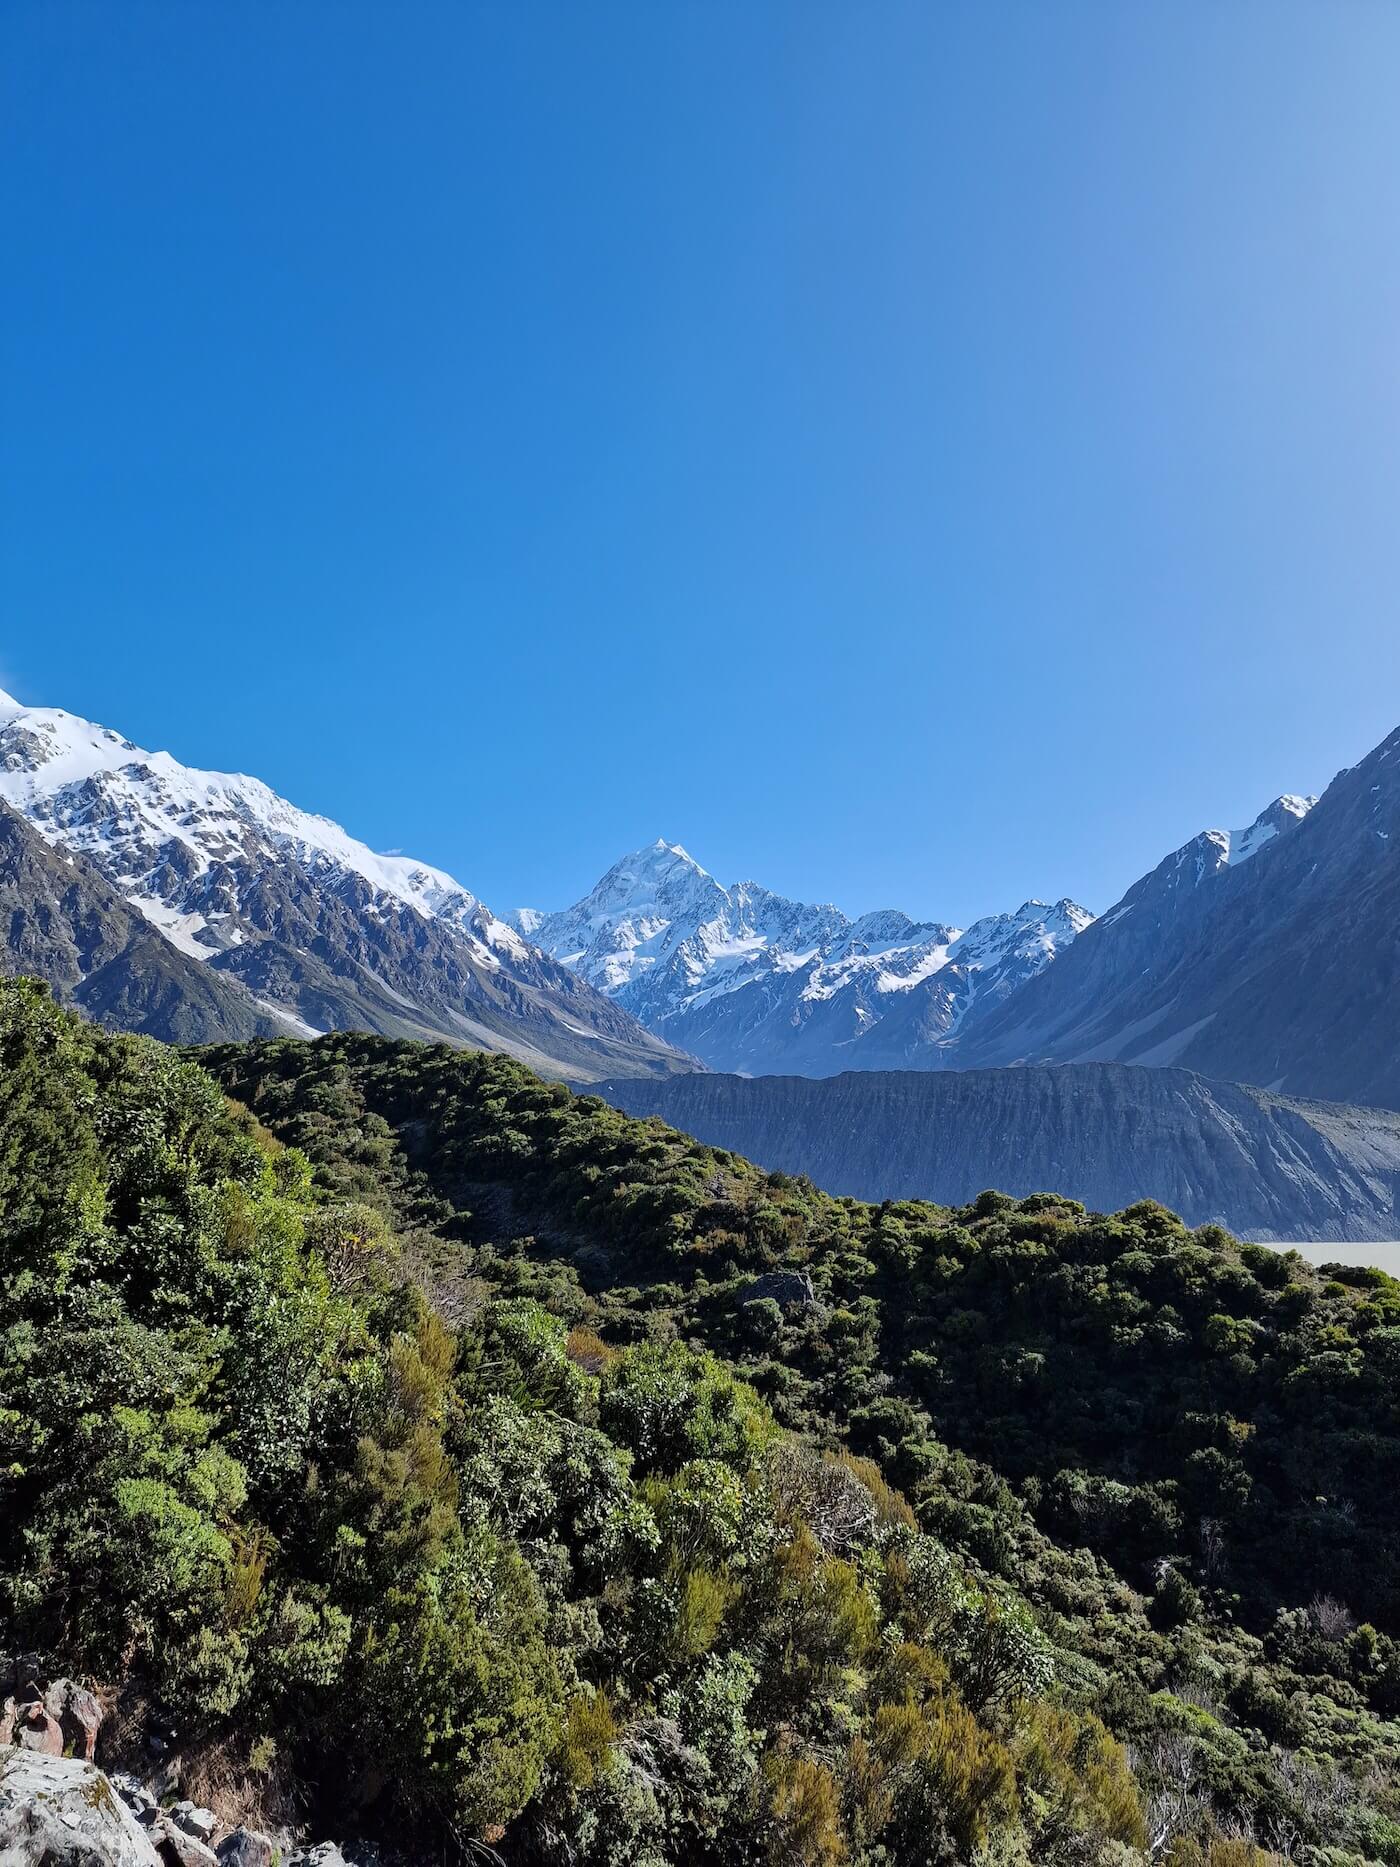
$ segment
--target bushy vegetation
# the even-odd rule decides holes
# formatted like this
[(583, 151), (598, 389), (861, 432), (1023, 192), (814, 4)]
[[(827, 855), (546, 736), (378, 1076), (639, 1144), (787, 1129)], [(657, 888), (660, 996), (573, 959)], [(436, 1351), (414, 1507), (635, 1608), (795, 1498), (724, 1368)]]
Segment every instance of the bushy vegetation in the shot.
[[(1193, 1232), (1153, 1204), (1103, 1218), (1049, 1194), (1017, 1202), (990, 1192), (964, 1211), (841, 1200), (534, 1078), (508, 1060), (336, 1035), (315, 1043), (242, 1046), (209, 1054), (225, 1086), (311, 1159), (334, 1197), (373, 1202), (396, 1225), (414, 1276), (450, 1315), (507, 1298), (532, 1300), (565, 1323), (578, 1365), (602, 1372), (614, 1354), (675, 1343), (719, 1357), (758, 1397), (803, 1457), (860, 1459), (864, 1488), (908, 1512), (964, 1585), (1027, 1634), (1042, 1670), (1022, 1685), (1015, 1800), (1022, 1811), (1041, 1797), (1024, 1776), (1031, 1750), (1083, 1778), (1082, 1738), (1054, 1737), (1046, 1720), (1094, 1713), (1128, 1746), (1153, 1859), (1248, 1863), (1265, 1850), (1298, 1862), (1400, 1861), (1400, 1586), (1396, 1547), (1400, 1286), (1374, 1272), (1311, 1269), (1299, 1256), (1239, 1245), (1214, 1227)], [(845, 1787), (834, 1793), (847, 1858), (919, 1859), (908, 1831), (867, 1838)], [(762, 1771), (771, 1797), (792, 1810), (823, 1807), (822, 1780), (800, 1770), (779, 1789), (771, 1760)], [(957, 1697), (1006, 1741), (964, 1649)], [(1034, 1858), (1089, 1858), (1110, 1843), (1039, 1837)], [(817, 1493), (805, 1494), (799, 1511), (818, 1536), (832, 1534)], [(946, 1666), (950, 1636), (941, 1624), (924, 1637)], [(768, 1466), (780, 1501), (793, 1452)], [(803, 1762), (831, 1768), (819, 1745)]]
[[(394, 1205), (413, 1203), (406, 1170), (372, 1168), (345, 1102), (307, 1082), (310, 1106), (357, 1160), (322, 1175), (224, 1097), (204, 1069), (147, 1041), (98, 1034), (23, 981), (0, 986), (0, 1596), (5, 1635), (149, 1708), (189, 1756), (202, 1748), (320, 1798), (340, 1828), (356, 1820), (516, 1861), (1122, 1861), (1144, 1840), (1144, 1811), (1121, 1744), (1060, 1686), (1050, 1645), (1013, 1589), (973, 1576), (866, 1460), (787, 1430), (731, 1363), (666, 1331), (614, 1344), (475, 1262), (469, 1282), (449, 1280), (447, 1321), (404, 1271), (428, 1264), (421, 1225), (396, 1238)], [(554, 1101), (521, 1073), (514, 1087)]]
[(536, 1079), (509, 1061), (350, 1036), (210, 1051), (199, 1065), (147, 1041), (98, 1034), (21, 981), (0, 986), (0, 1640), (42, 1650), (177, 1731), (183, 1751), (320, 1802), (333, 1818), (513, 1862), (1094, 1864), (1217, 1867), (1400, 1861), (1393, 1512), (1395, 1285), (1245, 1250), (1146, 1206), (1105, 1221), (1054, 1200), (983, 1199), (965, 1213), (841, 1202)]

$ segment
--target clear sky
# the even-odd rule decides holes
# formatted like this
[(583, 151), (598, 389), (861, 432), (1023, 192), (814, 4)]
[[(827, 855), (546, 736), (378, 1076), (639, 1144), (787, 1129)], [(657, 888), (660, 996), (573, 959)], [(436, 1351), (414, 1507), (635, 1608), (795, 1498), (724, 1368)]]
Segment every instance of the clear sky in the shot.
[(194, 763), (250, 770), (373, 842), (441, 862), (495, 906), (568, 902), (622, 851), (664, 833), (719, 873), (802, 895), (957, 919), (1066, 891), (1096, 908), (1198, 827), (1241, 824), (1279, 790), (1318, 788), (1400, 722), (1400, 11), (1392, 0), (885, 3), (881, 0), (588, 1), (262, 0), (8, 0), (0, 14), (0, 686), (95, 717)]

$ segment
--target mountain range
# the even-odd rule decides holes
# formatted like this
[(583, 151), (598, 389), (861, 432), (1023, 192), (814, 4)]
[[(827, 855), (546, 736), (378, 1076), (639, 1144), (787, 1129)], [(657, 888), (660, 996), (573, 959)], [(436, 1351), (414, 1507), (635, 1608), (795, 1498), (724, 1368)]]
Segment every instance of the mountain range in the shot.
[(45, 976), (60, 996), (103, 1021), (186, 1042), (351, 1028), (506, 1051), (545, 1074), (580, 1083), (707, 1070), (748, 1075), (960, 1070), (1111, 1061), (1184, 1068), (1211, 1079), (1348, 1104), (1400, 1108), (1400, 865), (1400, 731), (1332, 783), (1321, 798), (1282, 795), (1243, 832), (1205, 831), (1164, 859), (1098, 918), (1068, 897), (986, 916), (966, 928), (886, 908), (852, 917), (831, 904), (794, 901), (750, 880), (724, 887), (678, 844), (661, 839), (621, 859), (571, 908), (498, 915), (444, 870), (399, 854), (377, 854), (333, 822), (299, 809), (254, 777), (197, 770), (62, 710), (0, 698), (0, 832), (7, 967)]
[(967, 930), (886, 910), (851, 920), (835, 908), (789, 901), (750, 881), (723, 888), (678, 845), (660, 841), (617, 862), (586, 897), (562, 912), (518, 911), (511, 924), (651, 1028), (719, 1072), (823, 1076), (854, 1070), (938, 1070), (1113, 1061), (1182, 1066), (1211, 1078), (1357, 1105), (1400, 1106), (1400, 730), (1315, 797), (1281, 795), (1244, 831), (1205, 830), (1165, 858), (1098, 918), (1068, 899), (987, 917)]
[(887, 909), (852, 919), (833, 906), (791, 901), (749, 880), (724, 888), (679, 845), (661, 840), (618, 861), (586, 896), (563, 912), (516, 911), (510, 924), (656, 1032), (719, 1072), (824, 1076), (852, 1070), (938, 1070), (1106, 1060), (1185, 1065), (1210, 1076), (1355, 1103), (1400, 1106), (1400, 1025), (1384, 1011), (1400, 975), (1400, 878), (1391, 837), (1400, 835), (1400, 733), (1316, 797), (1281, 795), (1243, 831), (1206, 830), (1164, 859), (1099, 918), (1068, 898), (985, 917), (966, 930)]
[(833, 905), (795, 902), (748, 880), (724, 888), (679, 845), (660, 840), (616, 862), (584, 899), (560, 913), (517, 910), (511, 925), (661, 1035), (717, 1070), (825, 1075), (852, 1068), (945, 1067), (961, 1035), (1036, 976), (1091, 923), (1092, 915), (1072, 901), (1027, 902), (1014, 912), (987, 916), (966, 930), (940, 922), (917, 922), (895, 908), (850, 918)]
[(377, 855), (329, 820), (297, 809), (256, 778), (196, 770), (61, 709), (28, 707), (0, 694), (0, 802), (8, 805), (3, 834), (10, 901), (5, 958), (9, 970), (37, 972), (66, 998), (105, 1022), (178, 1041), (353, 1028), (504, 1050), (546, 1074), (576, 1078), (695, 1067), (622, 1008), (525, 941), (447, 873), (404, 857)]

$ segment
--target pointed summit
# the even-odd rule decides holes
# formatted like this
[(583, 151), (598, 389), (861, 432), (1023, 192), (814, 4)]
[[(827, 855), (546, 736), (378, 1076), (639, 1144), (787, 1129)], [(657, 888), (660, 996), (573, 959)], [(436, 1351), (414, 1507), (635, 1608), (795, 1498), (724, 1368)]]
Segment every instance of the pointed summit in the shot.
[(640, 862), (650, 859), (656, 866), (667, 867), (675, 862), (706, 873), (685, 848), (678, 843), (672, 843), (663, 837), (659, 837), (644, 850), (635, 852), (631, 857), (622, 859), (626, 862)]
[(992, 1006), (1044, 967), (1092, 918), (1072, 903), (1026, 903), (1016, 914), (990, 916), (964, 937), (956, 926), (916, 921), (897, 909), (878, 909), (853, 921), (834, 905), (793, 901), (749, 880), (725, 889), (678, 844), (663, 838), (620, 859), (573, 907), (534, 920), (528, 934), (548, 956), (573, 970), (648, 1026), (714, 1068), (764, 1072), (782, 1068), (815, 1075), (860, 1068), (937, 1067), (942, 1047), (967, 1014)]
[(584, 910), (594, 919), (600, 916), (619, 917), (634, 921), (655, 921), (658, 917), (673, 918), (676, 913), (692, 907), (713, 906), (712, 898), (722, 897), (723, 891), (683, 847), (660, 837), (654, 842), (622, 857), (607, 872), (575, 911)]
[(1304, 797), (1294, 794), (1285, 794), (1272, 802), (1247, 829), (1231, 833), (1229, 837), (1229, 860), (1236, 866), (1253, 856), (1266, 844), (1282, 833), (1294, 827), (1306, 817), (1317, 801), (1316, 796)]

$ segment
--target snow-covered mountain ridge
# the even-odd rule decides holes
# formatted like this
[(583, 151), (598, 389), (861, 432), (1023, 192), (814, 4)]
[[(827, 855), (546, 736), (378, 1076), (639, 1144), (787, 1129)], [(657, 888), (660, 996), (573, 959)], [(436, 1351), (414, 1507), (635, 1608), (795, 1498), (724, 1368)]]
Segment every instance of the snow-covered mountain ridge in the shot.
[[(0, 795), (34, 823), (48, 839), (89, 857), (122, 882), (129, 901), (195, 957), (207, 959), (231, 940), (219, 930), (231, 911), (212, 900), (171, 925), (172, 898), (193, 899), (195, 881), (230, 863), (277, 856), (360, 876), (371, 888), (469, 931), (494, 920), (471, 893), (444, 872), (402, 857), (378, 855), (328, 819), (297, 809), (255, 777), (187, 768), (166, 752), (148, 753), (116, 732), (55, 708), (23, 708), (8, 695), (0, 695)], [(489, 963), (499, 941), (522, 953), (523, 941), (499, 921), (493, 939), (482, 944)]]
[[(618, 860), (582, 900), (557, 913), (522, 908), (508, 917), (513, 927), (661, 1035), (720, 1071), (822, 1075), (853, 1069), (966, 1067), (986, 1020), (1006, 1020), (1004, 1008), (1094, 925), (1094, 916), (1072, 900), (1028, 900), (1013, 912), (988, 915), (967, 928), (916, 920), (894, 908), (850, 918), (834, 905), (795, 902), (748, 880), (725, 888), (679, 845), (663, 838)], [(1317, 799), (1285, 794), (1242, 831), (1204, 830), (1137, 883), (1098, 925), (1108, 927), (1160, 897), (1183, 899), (1226, 870), (1239, 869), (1306, 818)]]
[(1072, 901), (1026, 902), (1013, 913), (988, 916), (966, 930), (884, 908), (852, 919), (833, 905), (795, 902), (748, 880), (724, 888), (679, 845), (660, 839), (618, 861), (583, 900), (557, 914), (520, 909), (510, 920), (559, 962), (572, 968), (651, 1028), (715, 1067), (753, 1071), (796, 1069), (815, 1075), (852, 1067), (939, 1066), (943, 1049), (980, 1006), (996, 1003), (1049, 963), (1093, 918)]
[(0, 694), (0, 795), (51, 845), (85, 861), (178, 949), (243, 984), (258, 1008), (297, 1032), (359, 1027), (395, 1035), (442, 1037), (511, 1051), (550, 1073), (589, 1077), (604, 1070), (615, 1053), (628, 1069), (689, 1066), (575, 974), (550, 961), (444, 871), (407, 857), (378, 855), (330, 820), (296, 808), (255, 777), (191, 769), (164, 752), (147, 752), (115, 731), (56, 708), (29, 707)]

